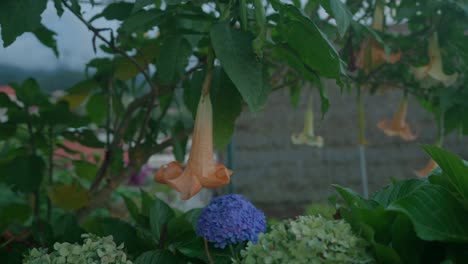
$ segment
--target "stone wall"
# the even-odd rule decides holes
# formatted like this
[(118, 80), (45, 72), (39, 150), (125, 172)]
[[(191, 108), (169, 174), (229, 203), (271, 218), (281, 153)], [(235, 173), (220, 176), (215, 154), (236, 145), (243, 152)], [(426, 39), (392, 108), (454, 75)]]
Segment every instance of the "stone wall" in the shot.
[[(237, 123), (234, 139), (234, 164), (235, 174), (232, 179), (235, 191), (244, 195), (267, 212), (270, 216), (285, 217), (294, 216), (301, 212), (304, 206), (311, 202), (325, 201), (334, 191), (330, 184), (334, 183), (346, 186), (360, 192), (362, 190), (359, 165), (357, 112), (355, 94), (341, 93), (336, 86), (330, 84), (328, 89), (331, 106), (324, 120), (320, 122), (320, 101), (316, 90), (314, 103), (316, 126), (316, 134), (324, 136), (325, 146), (320, 149), (304, 146), (297, 146), (290, 143), (291, 134), (302, 130), (306, 99), (304, 95), (299, 106), (296, 110), (290, 104), (288, 91), (284, 90), (277, 91), (270, 95), (264, 111), (257, 113), (243, 112)], [(408, 116), (409, 124), (419, 136), (417, 140), (407, 143), (398, 138), (386, 137), (376, 126), (379, 119), (392, 117), (401, 97), (401, 91), (389, 91), (382, 95), (365, 96), (366, 122), (366, 132), (369, 143), (366, 149), (369, 190), (372, 192), (389, 183), (390, 178), (408, 178), (415, 177), (412, 170), (424, 168), (428, 160), (427, 154), (420, 148), (418, 144), (433, 144), (436, 140), (437, 131), (435, 122), (431, 114), (427, 113), (414, 99), (410, 97)], [(450, 135), (445, 142), (445, 148), (468, 159), (468, 138), (461, 139), (455, 135)]]

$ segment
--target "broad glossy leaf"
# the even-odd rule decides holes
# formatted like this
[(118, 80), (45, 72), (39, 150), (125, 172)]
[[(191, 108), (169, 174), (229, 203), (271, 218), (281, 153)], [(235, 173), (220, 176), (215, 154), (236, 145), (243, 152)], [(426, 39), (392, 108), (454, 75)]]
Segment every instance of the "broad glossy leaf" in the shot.
[(140, 254), (146, 250), (149, 250), (142, 243), (142, 242), (138, 236), (135, 228), (128, 223), (119, 219), (115, 218), (107, 217), (97, 217), (89, 220), (84, 224), (87, 232), (93, 233), (100, 236), (107, 236), (112, 235), (114, 240), (117, 245), (123, 244), (130, 254), (136, 255)]
[(133, 12), (140, 10), (149, 5), (154, 4), (155, 4), (156, 1), (154, 0), (136, 0), (132, 11)]
[(372, 199), (385, 207), (389, 206), (393, 202), (410, 194), (417, 189), (422, 186), (429, 183), (426, 180), (412, 179), (409, 180), (400, 181), (385, 187), (373, 194)]
[(409, 195), (391, 204), (387, 209), (390, 210), (401, 212), (410, 218), (417, 234), (421, 239), (431, 241), (458, 242), (468, 242), (468, 225), (466, 225), (466, 219), (468, 219), (468, 213), (458, 201), (445, 188), (435, 185), (428, 184), (420, 187)]
[(176, 82), (183, 74), (186, 67), (188, 63), (188, 58), (192, 52), (192, 48), (190, 44), (184, 37), (180, 36), (173, 36), (175, 37), (170, 37), (163, 42), (161, 48), (160, 55), (157, 61), (157, 77), (161, 84), (166, 85), (172, 84)]
[(175, 216), (175, 212), (164, 202), (158, 198), (155, 198), (151, 206), (149, 211), (150, 225), (151, 231), (153, 235), (156, 239), (159, 239), (163, 230), (170, 220)]
[(456, 191), (458, 195), (456, 196), (462, 199), (463, 203), (468, 204), (468, 166), (466, 166), (461, 158), (454, 154), (434, 146), (429, 146), (427, 145), (423, 147), (434, 160), (439, 165), (447, 179), (452, 185), (452, 189)]
[(86, 104), (86, 110), (92, 122), (99, 125), (103, 121), (107, 114), (107, 106), (106, 95), (103, 93), (94, 93), (96, 94), (92, 95)]
[(27, 193), (36, 191), (39, 188), (43, 178), (45, 170), (45, 164), (42, 158), (38, 156), (33, 155), (25, 156), (17, 156), (7, 163), (0, 165), (0, 177), (4, 178), (6, 183), (12, 186), (12, 188), (21, 192), (25, 192)]
[(152, 250), (143, 253), (136, 259), (134, 263), (137, 264), (154, 264), (171, 263), (178, 264), (187, 263), (187, 261), (180, 257), (175, 255), (171, 252), (167, 250)]
[(348, 29), (351, 23), (352, 19), (352, 15), (344, 3), (340, 0), (329, 0), (329, 1), (330, 9), (336, 21), (337, 25), (338, 31), (341, 37), (345, 37), (344, 36)]
[(65, 214), (56, 219), (53, 224), (54, 240), (57, 242), (62, 242), (77, 243), (82, 241), (81, 236), (85, 232), (79, 225), (77, 217), (71, 213), (69, 214)]
[(214, 146), (219, 150), (224, 150), (230, 141), (235, 129), (235, 122), (237, 118), (241, 113), (242, 109), (242, 101), (241, 96), (236, 88), (224, 71), (219, 68), (213, 79), (212, 87), (210, 93), (213, 109), (213, 134)]
[(107, 5), (101, 13), (94, 16), (90, 21), (91, 22), (98, 18), (103, 17), (108, 20), (123, 20), (127, 18), (132, 12), (133, 7), (134, 9), (134, 4), (126, 2), (118, 2)]
[(41, 89), (38, 84), (36, 80), (29, 78), (24, 81), (21, 85), (11, 84), (11, 86), (15, 89), (18, 100), (22, 102), (28, 106), (46, 106), (50, 104), (46, 95)]
[(1, 34), (3, 42), (3, 46), (7, 47), (13, 43), (16, 39), (16, 38), (24, 33), (33, 31), (41, 26), (41, 14), (45, 9), (47, 4), (47, 0), (2, 0), (0, 3), (0, 18)]
[(153, 28), (161, 23), (163, 18), (163, 13), (158, 10), (153, 9), (148, 11), (145, 10), (141, 10), (134, 13), (126, 19), (125, 19), (123, 23), (119, 29), (119, 31), (122, 31), (126, 33), (140, 32), (144, 32)]
[(43, 25), (41, 25), (32, 32), (41, 43), (48, 47), (52, 49), (56, 57), (60, 56), (59, 55), (59, 51), (58, 53), (56, 38), (55, 40), (56, 33), (52, 31)]
[(224, 70), (235, 85), (244, 100), (252, 111), (257, 111), (262, 108), (267, 98), (270, 88), (268, 84), (264, 82), (262, 65), (257, 59), (251, 45), (253, 37), (247, 33), (234, 29), (227, 23), (219, 23), (212, 26), (210, 33), (212, 44), (218, 59), (219, 59)]
[(98, 170), (98, 168), (96, 164), (91, 163), (84, 160), (75, 160), (74, 159), (73, 164), (75, 168), (75, 171), (78, 176), (79, 177), (83, 179), (91, 180), (95, 177)]
[(295, 7), (289, 4), (281, 6), (281, 13), (288, 16), (290, 19), (280, 25), (279, 28), (281, 35), (288, 45), (295, 50), (307, 66), (320, 73), (322, 76), (339, 80), (341, 72), (341, 62), (338, 53), (325, 35), (320, 30), (314, 22), (304, 15)]
[(48, 191), (48, 195), (51, 201), (54, 205), (63, 209), (70, 210), (75, 210), (85, 206), (89, 203), (89, 193), (84, 187), (77, 183), (69, 185), (60, 185), (52, 186)]
[(391, 244), (393, 248), (397, 251), (402, 260), (406, 263), (413, 263), (415, 264), (422, 263), (421, 260), (423, 255), (424, 245), (425, 242), (417, 237), (412, 224), (410, 220), (403, 214), (399, 214), (394, 221), (391, 227), (391, 232), (392, 240)]

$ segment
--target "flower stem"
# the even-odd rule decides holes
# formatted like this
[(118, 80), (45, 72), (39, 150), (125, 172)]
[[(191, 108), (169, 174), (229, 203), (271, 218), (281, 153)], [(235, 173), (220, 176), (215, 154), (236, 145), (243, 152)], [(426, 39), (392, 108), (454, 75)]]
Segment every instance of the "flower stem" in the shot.
[(235, 248), (231, 245), (233, 244), (229, 244), (230, 252), (231, 250), (231, 255), (235, 258), (236, 262), (236, 263), (240, 263), (240, 260), (238, 255), (234, 249)]
[(204, 242), (205, 252), (207, 257), (210, 264), (214, 264), (213, 260), (210, 254), (207, 240), (205, 239), (204, 238)]

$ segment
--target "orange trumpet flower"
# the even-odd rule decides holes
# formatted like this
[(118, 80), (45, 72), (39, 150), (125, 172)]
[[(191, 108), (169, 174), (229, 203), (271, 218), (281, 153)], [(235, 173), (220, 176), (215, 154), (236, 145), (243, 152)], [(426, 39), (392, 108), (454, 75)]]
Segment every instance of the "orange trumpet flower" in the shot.
[(434, 80), (438, 82), (441, 82), (444, 86), (448, 86), (454, 83), (457, 79), (458, 73), (450, 75), (445, 74), (443, 70), (443, 65), (442, 58), (439, 45), (437, 32), (434, 32), (431, 36), (429, 40), (428, 53), (430, 60), (429, 64), (424, 66), (411, 68), (411, 70), (417, 80), (427, 80), (429, 81)]
[[(391, 54), (387, 54), (381, 45), (376, 40), (372, 38), (368, 38), (362, 42), (359, 52), (357, 56), (356, 66), (367, 74), (381, 65), (385, 63), (393, 64), (399, 61), (401, 57), (401, 52)], [(383, 2), (378, 1), (374, 11), (372, 25), (372, 29), (379, 31), (383, 31), (384, 21), (384, 6)]]
[(416, 139), (417, 137), (411, 130), (409, 126), (406, 121), (406, 117), (408, 105), (406, 95), (401, 102), (397, 112), (392, 120), (382, 120), (378, 122), (377, 127), (383, 131), (387, 136), (400, 136), (403, 140), (410, 141)]
[(424, 177), (430, 174), (432, 170), (436, 169), (438, 166), (438, 164), (432, 159), (431, 158), (429, 162), (426, 166), (426, 167), (420, 170), (417, 170), (413, 172), (419, 177)]
[(216, 164), (214, 160), (213, 149), (212, 107), (209, 94), (202, 95), (198, 105), (194, 130), (192, 138), (192, 146), (187, 164), (184, 170), (181, 163), (175, 161), (161, 167), (155, 175), (154, 180), (160, 183), (167, 184), (180, 193), (182, 199), (187, 200), (194, 196), (200, 191), (202, 187), (212, 188), (222, 186), (229, 183), (232, 171), (228, 169), (222, 164)]

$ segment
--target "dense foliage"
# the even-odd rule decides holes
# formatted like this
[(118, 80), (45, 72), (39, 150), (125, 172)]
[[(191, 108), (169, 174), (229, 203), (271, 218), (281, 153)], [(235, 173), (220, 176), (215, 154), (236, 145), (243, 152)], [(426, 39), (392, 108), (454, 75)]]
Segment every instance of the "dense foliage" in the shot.
[[(320, 95), (323, 115), (328, 111), (329, 103), (322, 81), (329, 78), (348, 91), (357, 93), (360, 114), (361, 144), (366, 142), (363, 127), (365, 115), (362, 94), (394, 88), (402, 91), (402, 103), (394, 120), (378, 124), (385, 134), (411, 140), (415, 138), (405, 120), (408, 96), (414, 96), (437, 120), (439, 131), (438, 145), (442, 145), (444, 135), (453, 131), (468, 134), (468, 93), (466, 88), (468, 64), (468, 4), (463, 0), (440, 1), (392, 0), (349, 0), (344, 3), (339, 0), (298, 1), (260, 0), (144, 0), (107, 2), (70, 0), (1, 0), (0, 5), (0, 28), (4, 47), (9, 47), (21, 34), (29, 32), (59, 57), (56, 34), (42, 23), (41, 17), (49, 2), (59, 17), (66, 13), (74, 16), (94, 34), (90, 44), (98, 55), (85, 65), (86, 78), (72, 86), (49, 94), (32, 78), (2, 88), (0, 95), (0, 257), (4, 263), (19, 263), (30, 248), (52, 248), (55, 243), (78, 243), (83, 232), (103, 236), (112, 235), (117, 244), (124, 243), (127, 256), (136, 263), (210, 262), (211, 257), (215, 263), (230, 262), (242, 248), (243, 243), (221, 250), (205, 242), (194, 233), (199, 211), (179, 212), (144, 191), (139, 195), (123, 195), (132, 220), (116, 218), (112, 206), (122, 201), (121, 193), (127, 194), (126, 184), (139, 184), (149, 157), (170, 148), (178, 162), (185, 162), (188, 135), (192, 132), (199, 99), (208, 96), (212, 113), (212, 142), (217, 150), (223, 151), (231, 138), (236, 120), (243, 108), (259, 112), (266, 103), (268, 94), (279, 89), (289, 89), (292, 104), (297, 106), (303, 89), (316, 89)], [(430, 153), (443, 170), (428, 179), (396, 183), (368, 201), (347, 190), (337, 187), (349, 206), (349, 212), (342, 211), (346, 220), (368, 240), (378, 261), (391, 263), (445, 260), (456, 262), (461, 256), (457, 247), (465, 247), (467, 231), (460, 219), (466, 219), (466, 170), (449, 154), (431, 148)], [(304, 133), (296, 141), (314, 146), (324, 146), (324, 140), (313, 133), (313, 113), (309, 112)], [(387, 191), (402, 187), (407, 191), (404, 199), (380, 200)], [(117, 29), (95, 27), (98, 20), (116, 21)], [(85, 10), (102, 6), (102, 12), (90, 18)], [(411, 230), (415, 231), (388, 233), (393, 228)], [(211, 181), (205, 181), (202, 187), (216, 187)], [(423, 206), (419, 196), (434, 204)], [(407, 248), (414, 243), (416, 247), (410, 253)], [(171, 183), (170, 177), (159, 182)]]
[(368, 244), (364, 240), (353, 233), (350, 225), (343, 220), (331, 220), (324, 218), (320, 216), (301, 216), (295, 220), (288, 220), (273, 226), (271, 231), (266, 234), (261, 235), (257, 244), (249, 243), (246, 248), (240, 253), (244, 258), (243, 263), (249, 264), (266, 263), (298, 263), (296, 264), (317, 263), (374, 263), (373, 257), (366, 252)]
[(468, 202), (466, 194), (468, 189), (468, 164), (455, 155), (435, 147), (426, 146), (425, 149), (440, 166), (440, 169), (434, 170), (426, 179), (413, 179), (396, 182), (374, 193), (370, 199), (365, 199), (351, 190), (336, 185), (337, 190), (347, 205), (339, 210), (343, 218), (347, 220), (371, 245), (375, 256), (379, 263), (464, 263), (468, 261), (468, 226), (465, 221), (468, 217)]

